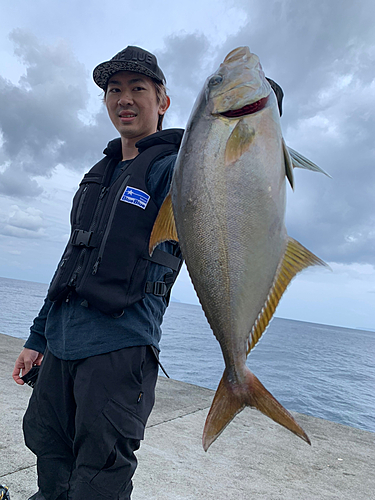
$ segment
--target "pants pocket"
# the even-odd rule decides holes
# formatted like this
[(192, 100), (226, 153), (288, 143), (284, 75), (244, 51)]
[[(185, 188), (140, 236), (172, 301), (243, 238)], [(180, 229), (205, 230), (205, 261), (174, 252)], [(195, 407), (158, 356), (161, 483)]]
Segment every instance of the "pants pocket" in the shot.
[(67, 451), (67, 445), (61, 440), (56, 432), (52, 427), (48, 427), (44, 422), (41, 416), (41, 409), (36, 394), (33, 393), (30, 398), (28, 407), (23, 418), (23, 429), (25, 444), (37, 457), (56, 454), (58, 450), (64, 453)]
[(93, 488), (99, 492), (103, 489), (117, 495), (128, 488), (137, 465), (137, 460), (134, 453), (139, 448), (141, 439), (143, 439), (145, 426), (139, 417), (117, 402), (111, 399), (107, 403), (92, 427), (90, 433), (79, 448), (76, 462), (77, 482), (77, 487), (82, 496), (87, 487), (87, 494)]
[[(103, 415), (107, 420), (110, 423), (120, 436), (127, 438), (131, 438), (141, 440), (144, 438), (145, 423), (142, 418), (134, 413), (130, 410), (114, 400), (110, 400), (107, 404), (103, 411)], [(141, 391), (139, 397), (142, 398), (143, 394)]]

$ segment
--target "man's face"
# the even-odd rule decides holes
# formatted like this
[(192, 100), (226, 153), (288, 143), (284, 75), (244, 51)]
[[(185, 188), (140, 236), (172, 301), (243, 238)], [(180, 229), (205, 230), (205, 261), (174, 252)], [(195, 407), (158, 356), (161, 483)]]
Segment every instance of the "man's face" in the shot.
[(110, 119), (122, 137), (126, 139), (134, 139), (139, 140), (157, 131), (157, 126), (159, 114), (164, 114), (168, 107), (169, 103), (163, 105), (157, 102), (156, 91), (153, 81), (145, 75), (126, 71), (115, 73), (109, 80), (105, 100), (106, 105)]

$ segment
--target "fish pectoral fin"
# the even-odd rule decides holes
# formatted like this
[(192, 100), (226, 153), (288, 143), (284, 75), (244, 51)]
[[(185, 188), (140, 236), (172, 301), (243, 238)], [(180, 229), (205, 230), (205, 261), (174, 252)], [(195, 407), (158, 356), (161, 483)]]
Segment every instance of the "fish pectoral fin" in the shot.
[(321, 168), (311, 161), (293, 149), (289, 147), (287, 147), (288, 150), (294, 167), (297, 168), (307, 169), (313, 171), (321, 173), (325, 175), (330, 178), (332, 178), (330, 175)]
[(255, 130), (251, 127), (243, 120), (239, 120), (239, 121), (229, 137), (226, 145), (225, 154), (225, 164), (229, 165), (239, 159), (243, 154), (250, 146), (254, 138), (255, 134)]
[(203, 434), (202, 442), (204, 450), (207, 451), (209, 447), (218, 437), (237, 414), (246, 406), (254, 407), (273, 420), (291, 431), (309, 444), (311, 444), (308, 437), (292, 416), (272, 395), (262, 384), (252, 372), (246, 366), (245, 379), (241, 385), (237, 384), (231, 384), (228, 377), (227, 370), (225, 370), (217, 390), (205, 423)]
[(285, 143), (284, 139), (282, 139), (282, 144), (284, 157), (285, 167), (285, 172), (291, 186), (293, 190), (294, 188), (294, 180), (293, 167), (292, 160), (287, 147)]
[(176, 227), (173, 211), (171, 193), (169, 193), (165, 199), (160, 209), (152, 230), (149, 245), (149, 250), (150, 256), (158, 244), (167, 241), (178, 241), (178, 237)]
[(291, 281), (299, 272), (308, 267), (314, 265), (320, 265), (328, 267), (326, 263), (321, 260), (297, 241), (292, 238), (288, 237), (287, 247), (282, 260), (280, 263), (276, 272), (274, 281), (264, 305), (253, 326), (248, 340), (247, 351), (247, 355), (260, 339), (271, 319), (284, 292)]

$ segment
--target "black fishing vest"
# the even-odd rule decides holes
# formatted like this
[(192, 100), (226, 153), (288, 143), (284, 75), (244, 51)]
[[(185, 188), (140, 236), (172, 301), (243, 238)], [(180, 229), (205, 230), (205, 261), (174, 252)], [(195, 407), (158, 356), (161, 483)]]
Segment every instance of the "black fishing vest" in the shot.
[[(100, 161), (85, 175), (73, 200), (71, 215), (71, 235), (56, 272), (49, 287), (48, 298), (52, 301), (58, 301), (66, 298), (73, 289), (91, 305), (108, 314), (118, 314), (130, 305), (144, 298), (146, 292), (161, 296), (168, 295), (182, 264), (179, 246), (175, 245), (175, 255), (156, 249), (152, 257), (149, 256), (148, 245), (152, 228), (158, 212), (158, 207), (148, 192), (146, 181), (150, 167), (156, 160), (178, 151), (183, 133), (183, 129), (169, 129), (151, 135), (141, 140), (136, 145), (140, 153), (125, 169), (114, 182), (110, 184), (113, 172), (122, 156), (120, 138), (111, 141), (105, 151), (106, 157)], [(167, 267), (171, 270), (161, 282), (146, 282), (148, 265), (150, 261)]]

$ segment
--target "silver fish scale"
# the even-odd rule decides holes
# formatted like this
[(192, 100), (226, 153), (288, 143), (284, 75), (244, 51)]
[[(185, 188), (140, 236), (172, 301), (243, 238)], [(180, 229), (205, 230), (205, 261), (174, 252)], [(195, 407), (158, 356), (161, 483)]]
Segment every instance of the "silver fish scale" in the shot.
[[(279, 262), (285, 250), (287, 236), (284, 225), (285, 197), (285, 171), (282, 164), (281, 133), (276, 129), (278, 140), (273, 140), (273, 150), (260, 134), (255, 134), (250, 150), (241, 156), (234, 164), (226, 165), (224, 160), (227, 141), (238, 121), (213, 118), (208, 128), (206, 120), (195, 121), (185, 142), (191, 142), (185, 155), (183, 147), (177, 162), (172, 189), (172, 198), (179, 237), (190, 276), (208, 320), (222, 347), (224, 356), (229, 363), (238, 357), (245, 357), (246, 345), (252, 327), (267, 298)], [(267, 147), (267, 158), (274, 160), (271, 166), (260, 156)], [(256, 121), (264, 122), (257, 117), (248, 117), (252, 127), (256, 129)], [(268, 113), (272, 119), (272, 109)], [(227, 346), (231, 352), (225, 352)]]

